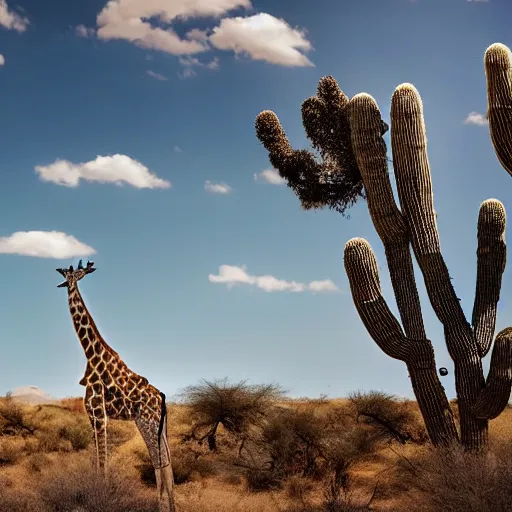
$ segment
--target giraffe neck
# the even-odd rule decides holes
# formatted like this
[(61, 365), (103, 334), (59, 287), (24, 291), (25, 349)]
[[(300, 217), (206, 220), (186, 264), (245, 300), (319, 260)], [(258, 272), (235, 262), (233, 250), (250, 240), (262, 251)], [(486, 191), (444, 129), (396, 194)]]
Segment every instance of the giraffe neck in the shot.
[(88, 360), (89, 360), (95, 355), (100, 355), (106, 352), (116, 357), (120, 356), (108, 345), (102, 337), (94, 321), (87, 308), (76, 283), (68, 286), (68, 303), (75, 330)]

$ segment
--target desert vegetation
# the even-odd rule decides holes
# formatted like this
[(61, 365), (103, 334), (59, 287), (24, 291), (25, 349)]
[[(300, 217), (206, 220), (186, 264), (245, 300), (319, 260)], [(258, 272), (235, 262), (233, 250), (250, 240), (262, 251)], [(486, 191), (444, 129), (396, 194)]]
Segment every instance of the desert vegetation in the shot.
[[(512, 475), (512, 461), (510, 450), (512, 412), (507, 408), (499, 418), (491, 422), (489, 450), (484, 453), (467, 453), (457, 447), (440, 451), (433, 451), (416, 402), (391, 396), (379, 391), (353, 393), (346, 399), (289, 399), (278, 385), (252, 385), (221, 380), (201, 382), (184, 390), (168, 405), (169, 437), (175, 474), (177, 507), (182, 512), (235, 511), (320, 512), (434, 510), (509, 511), (512, 498), (507, 482)], [(144, 444), (132, 422), (110, 421), (111, 462), (109, 479), (105, 480), (95, 472), (92, 432), (80, 399), (66, 399), (56, 404), (35, 406), (22, 404), (7, 396), (0, 399), (0, 512), (42, 512), (157, 511), (154, 473)], [(215, 448), (206, 440), (215, 425)]]

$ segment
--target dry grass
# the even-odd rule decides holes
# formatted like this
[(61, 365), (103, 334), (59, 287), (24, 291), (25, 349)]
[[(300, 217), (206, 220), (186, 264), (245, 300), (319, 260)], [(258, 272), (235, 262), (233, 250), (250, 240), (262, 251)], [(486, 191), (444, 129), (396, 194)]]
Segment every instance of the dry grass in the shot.
[[(350, 399), (282, 400), (267, 407), (260, 428), (253, 431), (240, 456), (240, 441), (220, 425), (217, 434), (217, 451), (213, 452), (193, 439), (183, 440), (185, 434), (191, 430), (190, 411), (184, 404), (168, 404), (169, 438), (176, 480), (176, 500), (179, 512), (350, 512), (370, 509), (385, 512), (427, 511), (454, 512), (459, 510), (488, 512), (511, 510), (512, 496), (508, 483), (512, 478), (512, 413), (509, 408), (491, 424), (491, 454), (482, 459), (455, 451), (442, 459), (424, 443), (422, 422), (416, 404), (376, 393), (368, 396), (354, 396)], [(41, 406), (20, 405), (8, 399), (0, 398), (0, 512), (83, 512), (110, 511), (152, 512), (157, 510), (154, 474), (144, 444), (133, 422), (112, 421), (109, 425), (112, 475), (108, 482), (97, 476), (91, 464), (93, 460), (92, 431), (80, 399), (65, 399), (60, 404)], [(399, 427), (400, 436), (384, 431), (382, 419)], [(381, 419), (364, 416), (365, 411)]]

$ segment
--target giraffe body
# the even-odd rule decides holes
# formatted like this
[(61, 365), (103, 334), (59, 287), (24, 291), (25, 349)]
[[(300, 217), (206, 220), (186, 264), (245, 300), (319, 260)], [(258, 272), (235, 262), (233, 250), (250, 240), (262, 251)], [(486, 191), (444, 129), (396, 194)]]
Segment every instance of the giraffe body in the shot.
[(173, 496), (173, 477), (170, 452), (167, 439), (167, 425), (165, 395), (149, 383), (147, 379), (130, 370), (118, 354), (103, 339), (81, 296), (77, 282), (95, 269), (92, 262), (83, 269), (81, 260), (77, 268), (57, 269), (66, 279), (59, 287), (68, 287), (68, 304), (75, 330), (86, 355), (87, 363), (84, 377), (78, 382), (86, 388), (85, 392), (84, 405), (94, 431), (97, 467), (106, 473), (108, 453), (107, 444), (107, 419), (131, 420), (135, 422), (147, 447), (151, 461), (155, 471), (161, 510), (175, 511)]

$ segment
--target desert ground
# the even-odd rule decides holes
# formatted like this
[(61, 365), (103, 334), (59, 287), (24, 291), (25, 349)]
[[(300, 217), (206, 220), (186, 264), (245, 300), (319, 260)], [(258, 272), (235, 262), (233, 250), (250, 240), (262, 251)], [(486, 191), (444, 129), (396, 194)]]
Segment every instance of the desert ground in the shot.
[[(456, 450), (439, 453), (430, 447), (416, 403), (387, 395), (379, 391), (356, 393), (345, 399), (287, 399), (281, 396), (274, 400), (267, 397), (254, 408), (254, 397), (242, 387), (237, 395), (229, 385), (204, 392), (202, 400), (181, 400), (168, 403), (168, 435), (173, 457), (177, 508), (181, 512), (341, 512), (369, 510), (382, 511), (503, 511), (512, 509), (511, 409), (490, 423), (490, 451), (483, 455), (469, 455)], [(8, 395), (0, 399), (0, 512), (65, 512), (143, 512), (157, 511), (154, 476), (144, 444), (133, 422), (113, 420), (109, 423), (110, 475), (107, 482), (95, 472), (92, 430), (80, 398), (70, 398), (49, 404), (34, 405), (23, 403)], [(219, 426), (212, 438), (212, 422)], [(457, 405), (452, 403), (453, 411), (457, 416)]]

